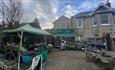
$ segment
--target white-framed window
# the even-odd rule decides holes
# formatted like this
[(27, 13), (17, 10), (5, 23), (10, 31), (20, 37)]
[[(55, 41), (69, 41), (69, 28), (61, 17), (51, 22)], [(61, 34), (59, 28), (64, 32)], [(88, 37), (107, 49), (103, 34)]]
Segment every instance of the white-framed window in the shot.
[(79, 19), (77, 19), (77, 28), (83, 28), (83, 19), (81, 18)]
[(64, 24), (64, 28), (67, 28), (67, 23), (65, 22)]
[(92, 21), (93, 25), (93, 26), (97, 26), (97, 20), (96, 16), (93, 16), (92, 19), (93, 23)]
[(67, 23), (65, 22), (62, 23), (62, 28), (67, 28)]
[(65, 22), (61, 23), (61, 28), (67, 28), (67, 24), (68, 23)]
[(109, 16), (106, 14), (100, 14), (101, 25), (109, 25)]

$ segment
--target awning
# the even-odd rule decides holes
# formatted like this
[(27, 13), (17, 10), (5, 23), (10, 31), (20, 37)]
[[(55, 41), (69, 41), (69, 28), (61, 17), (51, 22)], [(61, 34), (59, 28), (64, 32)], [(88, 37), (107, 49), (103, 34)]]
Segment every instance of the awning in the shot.
[(48, 31), (51, 33), (56, 37), (75, 37), (75, 29), (55, 29)]
[(72, 33), (73, 34), (67, 33), (57, 33), (59, 34), (54, 34), (54, 36), (59, 37), (73, 37), (76, 36)]

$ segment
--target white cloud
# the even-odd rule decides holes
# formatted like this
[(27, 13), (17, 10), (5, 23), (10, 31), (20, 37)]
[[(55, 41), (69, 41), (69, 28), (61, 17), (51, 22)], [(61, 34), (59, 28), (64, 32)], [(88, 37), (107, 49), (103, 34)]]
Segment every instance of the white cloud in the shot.
[[(59, 4), (57, 0), (49, 0), (51, 1), (47, 0), (43, 1), (44, 0), (38, 0), (38, 3), (36, 5), (36, 9), (34, 9), (34, 11), (37, 15), (38, 16), (42, 27), (45, 28), (49, 28), (53, 27), (53, 23), (52, 25), (53, 20), (55, 20), (58, 16), (57, 9), (58, 11), (58, 4)], [(41, 19), (42, 19), (42, 20), (41, 21)]]
[(115, 0), (110, 0), (111, 3), (113, 8), (115, 8)]
[(82, 2), (78, 8), (80, 11), (89, 10), (96, 7), (98, 5), (91, 2), (92, 1), (85, 0), (83, 3)]
[(53, 13), (56, 13), (57, 12), (57, 8), (55, 6), (52, 10)]
[(79, 12), (70, 5), (66, 5), (65, 8), (65, 16), (70, 17), (76, 14), (77, 13)]
[(48, 20), (43, 18), (39, 18), (40, 20), (38, 21), (43, 22), (39, 25), (42, 26), (43, 29), (50, 28), (54, 27), (53, 26), (53, 24)]
[[(78, 10), (83, 11), (91, 10), (95, 8), (101, 3), (105, 3), (107, 1), (105, 0), (101, 0), (97, 1), (97, 0), (92, 1), (88, 0), (86, 0), (82, 2), (78, 8)], [(110, 0), (110, 3), (113, 5), (111, 6), (115, 8), (115, 0)]]
[(32, 1), (33, 0), (20, 0), (18, 1), (22, 1), (23, 7), (24, 8), (28, 7)]
[(24, 17), (25, 15), (24, 21), (33, 21), (37, 16), (40, 22), (41, 27), (44, 28), (49, 28), (53, 27), (52, 21), (53, 22), (56, 18), (57, 20), (58, 15), (59, 17), (57, 10), (58, 12), (59, 0), (33, 0), (35, 1), (31, 0), (23, 0), (24, 8), (24, 13), (25, 11), (24, 15), (25, 13)]
[[(115, 9), (115, 0), (109, 0), (113, 8), (114, 7)], [(105, 3), (106, 3), (106, 0), (102, 1)]]
[[(58, 14), (60, 4), (59, 1), (64, 2), (61, 0), (22, 0), (23, 3), (24, 13), (25, 11), (24, 15), (24, 19), (22, 20), (27, 21), (33, 21), (35, 18), (36, 17), (38, 16), (39, 20), (41, 24), (39, 24), (43, 27), (41, 28), (49, 28), (53, 27), (53, 26), (52, 22), (58, 18), (59, 16), (60, 18), (59, 12)], [(99, 3), (103, 1), (101, 0), (96, 1), (98, 0), (90, 0), (92, 1), (88, 0), (84, 0), (86, 1), (82, 1), (82, 3), (76, 8), (72, 6), (74, 5), (65, 5), (64, 9), (64, 13), (62, 13), (60, 14), (65, 14), (65, 16), (70, 17), (74, 15), (79, 12), (84, 11), (90, 10), (96, 8)], [(110, 0), (111, 4), (112, 2), (112, 7), (115, 7), (115, 0)]]

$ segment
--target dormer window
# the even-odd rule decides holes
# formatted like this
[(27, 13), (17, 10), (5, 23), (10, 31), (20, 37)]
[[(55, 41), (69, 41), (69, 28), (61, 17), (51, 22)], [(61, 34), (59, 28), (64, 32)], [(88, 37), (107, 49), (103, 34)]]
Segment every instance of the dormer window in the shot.
[(108, 25), (109, 23), (109, 18), (107, 14), (100, 14), (101, 21), (101, 25)]
[(60, 27), (63, 28), (67, 28), (67, 25), (65, 21), (63, 24), (62, 22)]

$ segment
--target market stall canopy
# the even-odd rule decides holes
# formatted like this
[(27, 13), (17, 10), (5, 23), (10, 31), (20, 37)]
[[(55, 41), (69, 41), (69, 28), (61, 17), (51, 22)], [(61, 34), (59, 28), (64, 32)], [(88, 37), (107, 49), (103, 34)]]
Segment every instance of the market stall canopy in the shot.
[(3, 30), (2, 33), (7, 33), (20, 32), (25, 32), (34, 34), (45, 35), (53, 35), (51, 34), (46, 31), (42, 29), (35, 28), (31, 26), (28, 24), (26, 25), (25, 25), (21, 27), (15, 29), (7, 30)]

